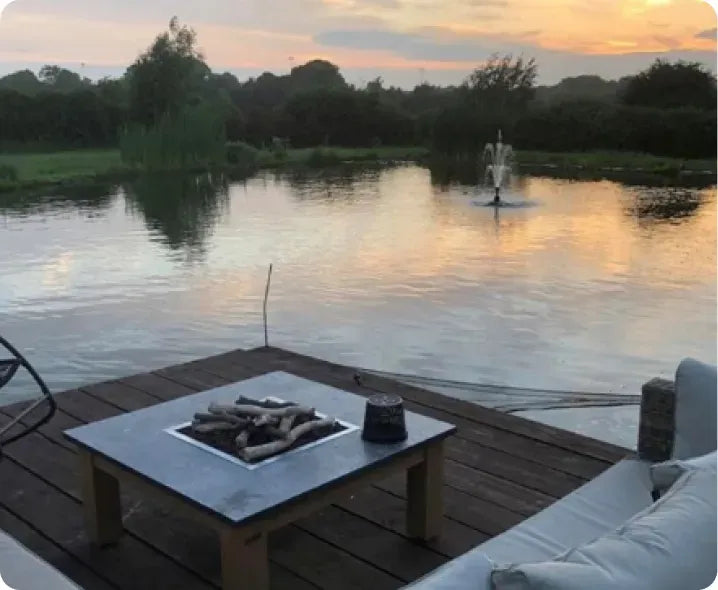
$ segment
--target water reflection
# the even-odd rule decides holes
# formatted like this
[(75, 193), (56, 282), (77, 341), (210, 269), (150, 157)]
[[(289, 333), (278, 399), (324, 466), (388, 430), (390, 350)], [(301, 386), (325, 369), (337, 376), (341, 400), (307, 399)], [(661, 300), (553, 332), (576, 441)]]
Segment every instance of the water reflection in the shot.
[(608, 180), (617, 182), (627, 186), (668, 187), (677, 187), (703, 189), (715, 186), (716, 182), (716, 175), (712, 173), (669, 173), (661, 174), (644, 171), (618, 168), (598, 170), (565, 169), (549, 166), (533, 166), (521, 165), (520, 174), (552, 179), (556, 178), (586, 182), (591, 182)]
[(113, 200), (117, 195), (118, 187), (111, 183), (90, 183), (55, 188), (41, 192), (16, 192), (0, 194), (0, 213), (10, 216), (21, 216), (50, 214), (65, 211), (76, 211), (88, 217), (100, 215), (109, 208)]
[(657, 220), (678, 220), (696, 214), (698, 209), (707, 195), (702, 191), (683, 188), (670, 188), (658, 189), (645, 187), (639, 190), (634, 190), (634, 201), (627, 209), (627, 213), (640, 219)]
[(151, 231), (160, 236), (161, 242), (165, 244), (173, 251), (182, 250), (190, 260), (201, 259), (205, 252), (207, 242), (211, 236), (217, 222), (227, 211), (229, 205), (227, 180), (222, 174), (189, 175), (159, 174), (146, 175), (124, 185), (126, 201), (129, 211), (134, 215), (140, 214)]
[(274, 180), (283, 183), (289, 183), (293, 196), (300, 202), (338, 202), (351, 203), (365, 198), (378, 196), (378, 181), (382, 171), (387, 169), (379, 166), (359, 167), (355, 164), (349, 164), (318, 169), (299, 167), (277, 174)]
[[(518, 174), (512, 177), (511, 185), (529, 176), (580, 181), (594, 181), (613, 180), (626, 186), (675, 187), (701, 189), (708, 188), (716, 184), (716, 175), (709, 173), (670, 173), (661, 174), (620, 168), (597, 170), (567, 169), (546, 165), (540, 166), (522, 165), (515, 168)], [(477, 158), (473, 157), (464, 159), (432, 158), (428, 163), (432, 184), (446, 190), (452, 186), (481, 186), (486, 182)]]

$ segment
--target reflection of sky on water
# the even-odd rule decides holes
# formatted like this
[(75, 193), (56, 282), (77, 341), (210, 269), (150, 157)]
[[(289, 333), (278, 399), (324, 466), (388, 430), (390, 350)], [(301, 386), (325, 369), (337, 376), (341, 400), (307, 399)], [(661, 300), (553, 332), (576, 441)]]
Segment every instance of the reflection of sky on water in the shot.
[[(104, 198), (59, 199), (20, 206), (0, 202), (0, 251), (7, 253), (1, 260), (0, 323), (4, 334), (25, 350), (55, 390), (141, 371), (236, 347), (253, 347), (262, 343), (261, 301), (268, 262), (275, 264), (270, 306), (270, 340), (277, 345), (345, 363), (398, 372), (519, 386), (636, 393), (643, 380), (658, 375), (669, 376), (682, 356), (715, 359), (716, 189), (690, 190), (687, 211), (679, 211), (684, 198), (671, 189), (628, 188), (613, 182), (576, 182), (526, 177), (514, 187), (514, 196), (540, 202), (536, 208), (495, 210), (471, 204), (480, 194), (470, 187), (440, 188), (429, 183), (429, 172), (415, 166), (338, 175), (318, 171), (279, 177), (270, 172), (217, 190), (216, 202), (208, 189), (128, 187), (117, 192), (104, 188)], [(183, 191), (173, 202), (171, 191)]]

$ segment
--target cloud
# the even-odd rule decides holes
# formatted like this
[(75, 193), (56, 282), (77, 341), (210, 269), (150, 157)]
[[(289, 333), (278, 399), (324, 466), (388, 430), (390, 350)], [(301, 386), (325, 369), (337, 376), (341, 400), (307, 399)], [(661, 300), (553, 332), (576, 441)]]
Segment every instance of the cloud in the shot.
[[(206, 0), (202, 3), (195, 0), (96, 0), (89, 2), (85, 0), (15, 0), (6, 11), (8, 16), (27, 14), (91, 20), (109, 21), (117, 23), (166, 25), (172, 16), (177, 16), (181, 22), (198, 27), (203, 24), (211, 24), (277, 31), (290, 31), (294, 33), (312, 33), (323, 28), (349, 26), (353, 28), (374, 27), (380, 26), (383, 22), (380, 18), (370, 15), (354, 14), (323, 0), (222, 0)], [(374, 4), (395, 2), (397, 0), (370, 0)]]
[[(200, 45), (211, 67), (241, 72), (286, 71), (292, 55), (296, 64), (314, 58), (329, 59), (361, 79), (383, 75), (389, 84), (416, 79), (421, 68), (429, 81), (457, 81), (492, 53), (522, 55), (537, 58), (541, 83), (549, 83), (571, 74), (592, 73), (612, 78), (634, 73), (650, 64), (655, 57), (700, 61), (715, 70), (715, 53), (709, 50), (716, 30), (700, 31), (715, 19), (708, 6), (696, 0), (676, 0), (658, 5), (652, 0), (605, 0), (599, 9), (584, 0), (271, 0), (92, 0), (16, 0), (8, 5), (0, 21), (0, 69), (16, 63), (86, 63), (89, 68), (118, 68), (131, 62), (167, 24), (172, 15), (197, 29)], [(666, 24), (660, 28), (650, 23)]]
[[(539, 68), (539, 76), (542, 83), (554, 83), (564, 77), (585, 74), (594, 74), (610, 79), (633, 74), (647, 67), (658, 57), (672, 61), (680, 59), (705, 63), (711, 70), (715, 69), (714, 52), (672, 49), (662, 52), (642, 52), (630, 50), (616, 54), (579, 54), (572, 51), (546, 48), (530, 42), (529, 34), (516, 35), (514, 39), (502, 34), (475, 34), (470, 38), (463, 34), (455, 35), (453, 42), (451, 31), (438, 27), (427, 27), (418, 32), (406, 33), (385, 30), (343, 31), (328, 31), (314, 36), (314, 41), (324, 45), (362, 51), (380, 51), (387, 52), (418, 63), (425, 61), (452, 63), (457, 71), (463, 67), (466, 73), (493, 53), (520, 55), (536, 58)], [(669, 46), (676, 40), (665, 37), (660, 40)]]
[[(492, 53), (527, 53), (537, 50), (535, 46), (519, 42), (514, 43), (505, 37), (499, 39), (497, 35), (475, 36), (471, 38), (462, 35), (456, 36), (449, 31), (438, 27), (426, 27), (419, 33), (405, 33), (387, 30), (369, 30), (357, 31), (347, 30), (322, 32), (314, 36), (314, 41), (322, 45), (360, 50), (386, 51), (411, 60), (423, 60), (445, 62), (470, 62), (475, 63), (484, 59)], [(459, 39), (452, 41), (452, 37)]]
[(710, 29), (704, 30), (695, 35), (695, 38), (711, 40), (715, 40), (718, 32), (718, 28), (714, 28)]

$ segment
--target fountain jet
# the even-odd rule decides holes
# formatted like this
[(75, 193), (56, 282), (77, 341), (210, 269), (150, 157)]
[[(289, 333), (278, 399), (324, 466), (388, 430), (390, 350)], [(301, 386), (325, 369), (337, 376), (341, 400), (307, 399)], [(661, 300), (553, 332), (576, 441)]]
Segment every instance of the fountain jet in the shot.
[(513, 153), (512, 147), (502, 142), (502, 131), (498, 130), (497, 142), (495, 144), (487, 143), (484, 149), (484, 161), (486, 165), (486, 171), (485, 173), (487, 181), (491, 177), (495, 191), (493, 202), (494, 205), (499, 205), (501, 202), (500, 194), (502, 186), (507, 175), (511, 170), (511, 160)]

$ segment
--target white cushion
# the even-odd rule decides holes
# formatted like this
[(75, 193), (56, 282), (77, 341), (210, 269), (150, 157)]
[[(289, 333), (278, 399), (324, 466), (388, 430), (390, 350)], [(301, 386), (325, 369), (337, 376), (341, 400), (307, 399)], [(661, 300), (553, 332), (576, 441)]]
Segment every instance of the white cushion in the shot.
[(479, 550), (496, 563), (521, 563), (546, 561), (571, 548), (588, 542), (605, 533), (614, 529), (652, 504), (650, 470), (650, 463), (627, 458), (614, 465), (570, 494), (533, 516), (479, 546)]
[(567, 552), (551, 561), (498, 568), (492, 573), (493, 590), (701, 590), (709, 586), (716, 577), (716, 471), (714, 463), (712, 467), (687, 470), (661, 499), (628, 521), (614, 532)]
[(651, 491), (650, 464), (639, 460), (625, 459), (614, 465), (570, 494), (503, 533), (442, 566), (410, 586), (414, 590), (487, 590), (490, 586), (489, 577), (492, 570), (492, 563), (540, 562), (551, 559), (572, 547), (586, 543), (607, 532), (613, 530), (628, 519), (652, 504)]
[(676, 459), (690, 459), (716, 450), (717, 370), (715, 366), (705, 364), (690, 358), (682, 361), (676, 372), (675, 382), (676, 396), (674, 445), (672, 457)]
[(672, 460), (655, 464), (650, 467), (650, 474), (654, 489), (662, 491), (666, 490), (672, 486), (685, 472), (694, 469), (709, 469), (715, 472), (717, 459), (716, 451), (688, 460)]

